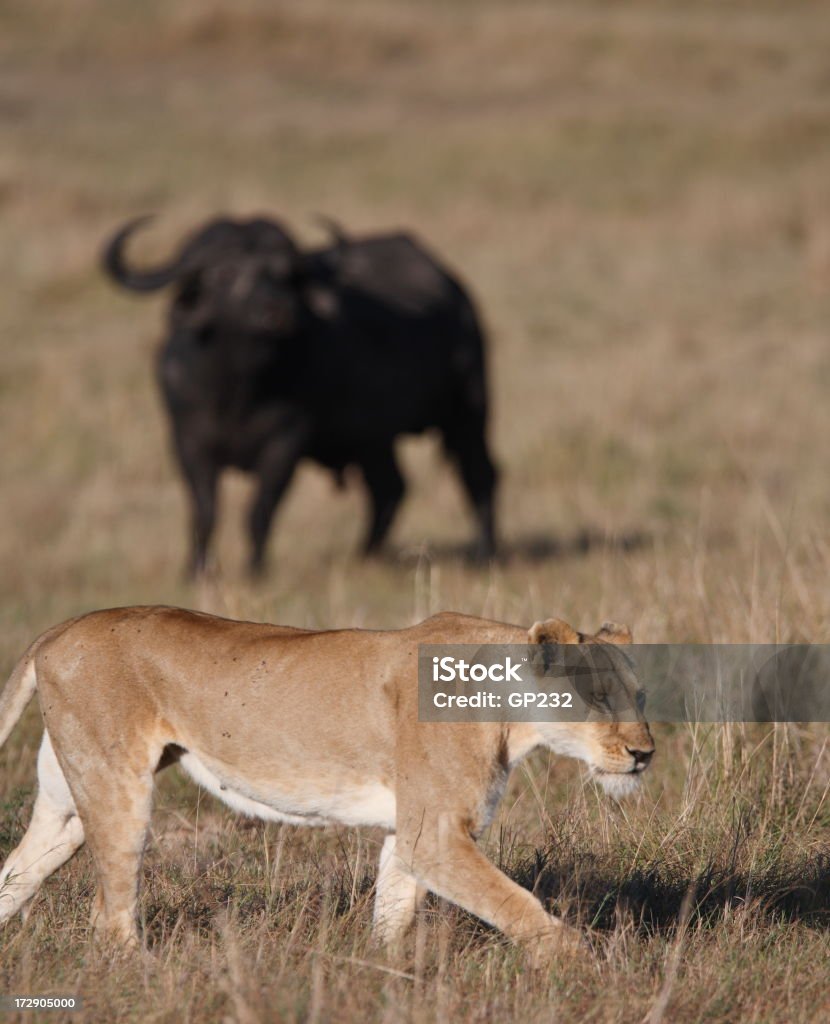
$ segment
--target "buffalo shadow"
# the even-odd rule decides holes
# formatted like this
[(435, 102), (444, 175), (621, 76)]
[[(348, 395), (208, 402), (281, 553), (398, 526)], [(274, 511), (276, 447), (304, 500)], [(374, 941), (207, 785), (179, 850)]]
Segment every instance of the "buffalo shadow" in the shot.
[(643, 530), (634, 530), (622, 533), (609, 533), (598, 530), (584, 529), (571, 534), (529, 533), (500, 541), (495, 556), (483, 557), (473, 544), (461, 542), (424, 542), (418, 545), (403, 545), (387, 544), (382, 551), (373, 556), (380, 561), (393, 563), (414, 564), (424, 560), (438, 562), (459, 562), (485, 567), (490, 565), (533, 564), (584, 557), (599, 551), (630, 553), (650, 547), (654, 541), (653, 535)]

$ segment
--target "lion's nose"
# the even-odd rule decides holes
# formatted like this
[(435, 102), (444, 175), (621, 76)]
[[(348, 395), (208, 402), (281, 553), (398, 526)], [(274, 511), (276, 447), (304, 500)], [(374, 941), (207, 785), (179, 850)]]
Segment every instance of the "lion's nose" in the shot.
[(654, 750), (647, 750), (633, 749), (626, 747), (627, 752), (633, 757), (635, 764), (634, 771), (641, 771), (646, 768), (653, 756)]

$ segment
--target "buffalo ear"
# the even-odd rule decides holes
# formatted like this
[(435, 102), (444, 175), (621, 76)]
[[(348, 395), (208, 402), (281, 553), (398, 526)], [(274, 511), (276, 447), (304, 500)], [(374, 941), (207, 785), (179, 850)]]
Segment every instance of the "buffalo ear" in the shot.
[(179, 285), (178, 292), (175, 299), (176, 307), (189, 309), (194, 307), (201, 298), (204, 290), (203, 283), (203, 276), (201, 272), (191, 271), (182, 276)]
[(529, 642), (533, 644), (575, 644), (580, 642), (580, 634), (564, 621), (554, 618), (541, 621), (537, 621), (530, 629), (528, 633)]
[(209, 300), (209, 290), (205, 288), (204, 274), (192, 271), (183, 276), (177, 293), (171, 305), (169, 315), (170, 326), (176, 330), (184, 330), (197, 338), (200, 343), (207, 340), (212, 326), (212, 309)]
[(609, 643), (624, 645), (632, 643), (633, 637), (630, 627), (609, 621), (603, 623), (596, 635), (597, 639)]

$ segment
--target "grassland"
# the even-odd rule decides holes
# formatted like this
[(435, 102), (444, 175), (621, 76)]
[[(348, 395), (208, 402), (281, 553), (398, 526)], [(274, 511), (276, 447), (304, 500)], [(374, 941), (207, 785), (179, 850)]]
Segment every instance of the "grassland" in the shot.
[[(447, 607), (526, 623), (553, 613), (589, 629), (607, 617), (632, 623), (638, 641), (830, 641), (830, 401), (830, 12), (820, 3), (570, 3), (372, 0), (157, 2), (10, 2), (0, 5), (0, 403), (3, 487), (0, 515), (0, 664), (4, 673), (40, 629), (87, 608), (161, 601), (307, 626), (397, 626)], [(174, 774), (162, 781), (145, 868), (142, 913), (153, 956), (131, 961), (96, 957), (86, 940), (92, 868), (84, 851), (43, 889), (28, 920), (0, 931), (0, 992), (83, 993), (88, 1021), (820, 1021), (829, 1019), (830, 822), (827, 726), (657, 728), (659, 754), (641, 802), (614, 807), (583, 782), (578, 766), (539, 756), (515, 780), (484, 845), (497, 862), (571, 920), (595, 928), (595, 953), (534, 976), (496, 934), (449, 906), (429, 904), (403, 957), (389, 959), (369, 944), (371, 891), (380, 836), (370, 831), (298, 831), (238, 821)], [(503, 561), (483, 571), (453, 556), (471, 530), (457, 486), (429, 438), (402, 446), (411, 489), (388, 560), (366, 565), (352, 558), (364, 512), (359, 492), (337, 493), (321, 471), (303, 469), (278, 519), (268, 583), (252, 588), (241, 574), (245, 480), (228, 480), (216, 576), (198, 589), (182, 584), (184, 505), (150, 371), (162, 306), (115, 293), (95, 267), (100, 240), (124, 217), (153, 209), (162, 216), (137, 249), (146, 259), (167, 252), (184, 230), (216, 210), (281, 212), (309, 243), (321, 238), (309, 214), (324, 210), (356, 229), (412, 225), (459, 269), (478, 295), (492, 337), (493, 443), (502, 466)], [(0, 756), (0, 855), (21, 836), (31, 806), (40, 717), (34, 706)]]

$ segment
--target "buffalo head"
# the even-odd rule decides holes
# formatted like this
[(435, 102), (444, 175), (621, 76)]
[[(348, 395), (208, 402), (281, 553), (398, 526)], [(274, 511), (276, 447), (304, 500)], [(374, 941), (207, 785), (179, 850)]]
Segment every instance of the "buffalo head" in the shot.
[(187, 239), (176, 256), (166, 264), (140, 270), (129, 266), (123, 253), (128, 237), (150, 218), (143, 217), (126, 223), (110, 240), (103, 254), (103, 266), (117, 282), (131, 290), (146, 292), (174, 285), (177, 291), (171, 310), (171, 326), (178, 330), (189, 331), (207, 340), (216, 332), (285, 334), (294, 331), (299, 320), (303, 257), (292, 237), (279, 223), (261, 218), (247, 220), (217, 219)]

